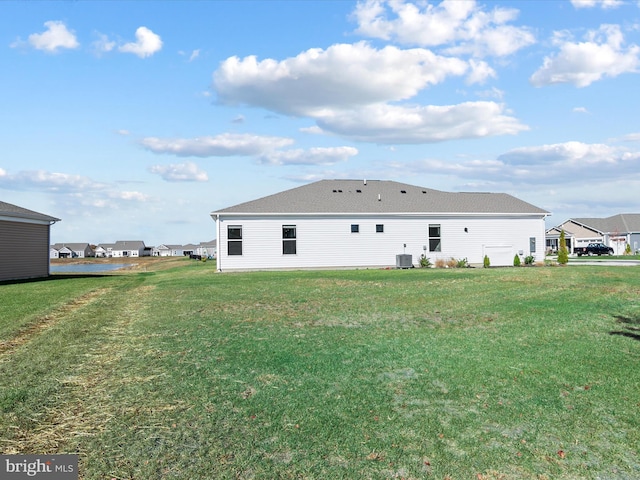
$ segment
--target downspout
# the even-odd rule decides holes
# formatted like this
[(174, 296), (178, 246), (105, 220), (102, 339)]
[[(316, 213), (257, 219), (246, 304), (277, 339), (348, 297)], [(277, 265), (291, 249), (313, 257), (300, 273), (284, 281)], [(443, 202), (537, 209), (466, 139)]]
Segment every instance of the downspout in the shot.
[(216, 241), (217, 245), (216, 264), (217, 271), (220, 272), (222, 271), (221, 262), (221, 245), (220, 238), (221, 240), (220, 214), (215, 214), (214, 218), (216, 225)]
[(62, 221), (59, 219), (56, 219), (49, 221), (49, 223), (47, 231), (47, 258), (48, 262), (47, 263), (48, 266), (47, 271), (47, 276), (48, 278), (51, 274), (50, 268), (51, 266), (50, 250), (51, 244), (51, 226), (58, 222), (58, 221)]

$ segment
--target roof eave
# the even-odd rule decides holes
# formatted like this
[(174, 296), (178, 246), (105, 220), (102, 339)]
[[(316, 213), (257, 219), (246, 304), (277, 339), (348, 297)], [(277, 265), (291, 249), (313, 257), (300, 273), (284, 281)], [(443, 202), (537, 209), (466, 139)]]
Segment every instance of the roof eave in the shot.
[(229, 212), (217, 211), (210, 214), (212, 218), (224, 216), (263, 216), (265, 217), (278, 216), (352, 216), (356, 215), (363, 216), (443, 216), (493, 216), (497, 215), (504, 216), (541, 216), (545, 217), (551, 215), (549, 212), (454, 212)]

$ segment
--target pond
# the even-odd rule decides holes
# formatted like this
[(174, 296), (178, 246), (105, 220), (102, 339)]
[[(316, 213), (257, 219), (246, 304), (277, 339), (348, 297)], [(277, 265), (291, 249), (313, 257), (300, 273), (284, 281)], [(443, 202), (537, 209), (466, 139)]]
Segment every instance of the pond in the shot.
[(50, 265), (50, 273), (96, 273), (112, 271), (131, 266), (134, 264), (115, 264), (83, 263), (78, 264), (62, 265)]

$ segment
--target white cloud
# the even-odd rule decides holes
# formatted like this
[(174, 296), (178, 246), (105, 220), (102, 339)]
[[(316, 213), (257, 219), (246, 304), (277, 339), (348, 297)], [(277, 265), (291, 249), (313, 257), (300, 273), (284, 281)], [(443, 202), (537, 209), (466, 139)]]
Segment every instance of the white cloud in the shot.
[(193, 162), (187, 162), (179, 164), (173, 164), (165, 166), (161, 165), (156, 165), (149, 168), (150, 172), (161, 176), (165, 181), (174, 182), (204, 182), (208, 181), (208, 176), (206, 172), (202, 170)]
[(106, 188), (106, 184), (96, 182), (85, 176), (39, 170), (29, 170), (27, 171), (21, 171), (15, 174), (7, 174), (0, 176), (0, 186), (11, 189), (20, 190), (30, 190), (35, 189), (53, 192), (67, 193), (85, 190), (101, 190)]
[(495, 87), (489, 88), (491, 89), (476, 92), (476, 95), (481, 98), (494, 98), (500, 100), (504, 98), (505, 92)]
[[(537, 192), (550, 190), (561, 185), (563, 190), (574, 188), (581, 190), (584, 197), (584, 186), (589, 184), (589, 194), (590, 198), (603, 184), (619, 181), (640, 181), (640, 151), (632, 151), (603, 144), (588, 144), (580, 142), (567, 142), (563, 143), (519, 148), (507, 152), (494, 159), (464, 159), (457, 161), (448, 161), (440, 159), (428, 159), (412, 162), (392, 162), (387, 165), (387, 176), (392, 176), (400, 171), (404, 175), (439, 175), (457, 178), (467, 188), (486, 190), (514, 191), (518, 192), (528, 190)], [(540, 202), (546, 201), (542, 197)]]
[(114, 192), (109, 194), (110, 198), (123, 200), (128, 201), (146, 202), (150, 200), (149, 196), (140, 192), (134, 191), (122, 191), (120, 192)]
[(477, 56), (504, 56), (512, 54), (522, 48), (535, 43), (535, 37), (528, 28), (505, 25), (517, 18), (519, 12), (515, 9), (496, 7), (491, 11), (486, 11), (473, 0), (446, 0), (436, 5), (425, 2), (408, 3), (403, 0), (366, 0), (358, 3), (352, 15), (358, 26), (355, 32), (368, 37), (377, 38), (402, 44), (430, 47), (447, 45), (451, 47), (450, 52), (467, 53)]
[(301, 53), (297, 56), (280, 61), (269, 59), (258, 61), (255, 55), (243, 58), (231, 57), (223, 62), (213, 76), (213, 86), (217, 93), (219, 102), (227, 104), (245, 104), (262, 107), (277, 112), (294, 115), (309, 116), (321, 115), (324, 110), (334, 108), (350, 108), (379, 102), (396, 101), (411, 98), (428, 86), (440, 83), (450, 76), (463, 76), (470, 68), (468, 63), (456, 58), (439, 56), (428, 50), (422, 49), (403, 50), (389, 45), (379, 50), (364, 42), (353, 44), (338, 44), (325, 49), (312, 49)]
[[(60, 21), (48, 21), (44, 23), (47, 30), (41, 33), (36, 33), (29, 35), (28, 40), (29, 45), (36, 49), (45, 51), (51, 53), (55, 53), (60, 49), (74, 49), (79, 47), (79, 43), (73, 31), (68, 30), (65, 24)], [(25, 44), (20, 39), (10, 45), (15, 47)]]
[(324, 133), (322, 129), (316, 125), (312, 125), (314, 126), (307, 127), (303, 127), (299, 129), (300, 132), (315, 135), (323, 134)]
[(467, 102), (458, 105), (436, 106), (412, 106), (408, 107), (379, 104), (356, 110), (331, 112), (318, 119), (318, 124), (323, 130), (358, 140), (383, 144), (404, 143), (430, 143), (463, 138), (476, 138), (496, 135), (513, 134), (529, 129), (513, 117), (505, 114), (503, 106), (494, 102)]
[[(628, 153), (604, 144), (587, 144), (580, 142), (573, 141), (569, 142), (531, 147), (525, 147), (514, 149), (497, 158), (506, 165), (542, 168), (549, 165), (562, 167), (573, 171), (578, 168), (607, 167), (623, 167), (630, 158)], [(631, 154), (635, 160), (640, 160), (640, 154)]]
[(624, 4), (623, 0), (571, 0), (572, 5), (576, 8), (587, 8), (600, 7), (604, 9), (615, 8)]
[(86, 176), (57, 172), (51, 172), (43, 170), (25, 170), (12, 174), (0, 169), (0, 187), (11, 190), (50, 194), (53, 202), (58, 206), (60, 211), (71, 212), (78, 212), (86, 207), (99, 208), (108, 208), (116, 211), (120, 206), (120, 201), (135, 202), (149, 201), (150, 197), (139, 192), (121, 191), (112, 184), (97, 182)]
[[(636, 142), (640, 141), (640, 132), (636, 133), (633, 133), (622, 136), (619, 140), (621, 141), (630, 142)], [(2, 174), (2, 172), (0, 172), (0, 177)]]
[(107, 35), (99, 33), (95, 33), (98, 39), (92, 42), (91, 46), (94, 53), (99, 56), (101, 54), (110, 52), (116, 47), (116, 42), (109, 39)]
[(425, 143), (462, 138), (473, 138), (494, 135), (513, 134), (528, 128), (506, 113), (503, 106), (492, 102), (463, 103), (459, 105), (431, 106), (390, 104), (408, 100), (429, 86), (443, 82), (447, 77), (467, 75), (467, 83), (480, 83), (496, 74), (486, 62), (472, 59), (467, 62), (451, 57), (443, 57), (421, 48), (405, 50), (390, 46), (378, 50), (365, 42), (334, 45), (325, 50), (313, 49), (281, 61), (270, 59), (259, 61), (253, 56), (242, 59), (232, 57), (225, 60), (214, 74), (214, 87), (221, 103), (253, 105), (286, 114), (314, 118), (318, 128), (304, 129), (309, 133), (329, 132), (360, 141), (369, 141), (379, 143)]
[(136, 42), (127, 43), (119, 47), (119, 51), (126, 53), (132, 53), (141, 58), (148, 57), (161, 50), (163, 44), (161, 37), (146, 27), (142, 26), (136, 30)]
[(345, 147), (317, 147), (306, 150), (302, 149), (294, 149), (269, 152), (259, 158), (264, 163), (275, 165), (332, 165), (339, 162), (343, 162), (358, 154), (357, 148), (344, 146)]
[(496, 73), (486, 62), (480, 61), (470, 60), (469, 63), (471, 70), (470, 74), (467, 77), (466, 83), (470, 84), (483, 83), (489, 78), (496, 78)]
[(148, 150), (160, 154), (171, 154), (179, 156), (190, 156), (205, 157), (259, 155), (271, 150), (291, 145), (294, 141), (289, 138), (241, 134), (232, 134), (226, 133), (214, 137), (208, 136), (189, 139), (166, 139), (155, 137), (148, 137), (141, 140), (141, 145)]
[(199, 57), (200, 53), (200, 50), (198, 49), (194, 50), (193, 50), (189, 58), (189, 60), (190, 62), (195, 60), (195, 59)]
[(615, 77), (623, 73), (636, 73), (640, 64), (640, 47), (634, 44), (624, 48), (624, 38), (618, 25), (602, 25), (599, 30), (591, 31), (586, 35), (586, 41), (577, 43), (566, 40), (563, 35), (555, 35), (561, 50), (554, 56), (550, 56), (545, 58), (542, 66), (531, 76), (530, 81), (536, 87), (560, 83), (569, 83), (579, 87), (585, 87), (605, 77)]
[(587, 108), (583, 107), (576, 107), (571, 110), (575, 113), (579, 113), (588, 114), (589, 112)]

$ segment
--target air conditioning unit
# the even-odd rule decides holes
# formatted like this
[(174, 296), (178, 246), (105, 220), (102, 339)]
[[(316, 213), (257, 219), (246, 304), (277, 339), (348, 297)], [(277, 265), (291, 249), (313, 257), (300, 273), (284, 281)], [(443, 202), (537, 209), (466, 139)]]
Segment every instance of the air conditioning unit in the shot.
[(403, 269), (412, 268), (412, 255), (408, 254), (400, 254), (396, 255), (396, 268), (401, 268)]

